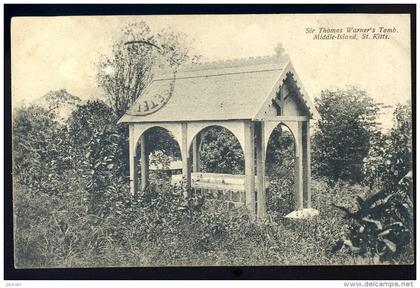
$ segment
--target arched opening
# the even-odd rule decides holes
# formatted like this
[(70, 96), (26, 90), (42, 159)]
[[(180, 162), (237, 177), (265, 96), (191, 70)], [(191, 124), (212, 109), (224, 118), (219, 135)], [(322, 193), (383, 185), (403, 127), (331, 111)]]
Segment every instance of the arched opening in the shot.
[[(136, 176), (139, 179), (140, 187), (142, 187), (142, 181), (147, 181), (146, 186), (150, 185), (155, 186), (163, 186), (171, 184), (171, 179), (173, 175), (182, 174), (182, 169), (181, 152), (179, 144), (175, 139), (171, 132), (164, 128), (157, 126), (148, 129), (142, 133), (137, 143), (136, 150), (137, 159), (135, 164), (137, 173)], [(144, 167), (146, 167), (147, 171), (143, 171), (142, 166), (142, 161), (146, 161)], [(141, 142), (142, 136), (146, 144), (142, 147)], [(142, 173), (147, 174), (146, 177), (142, 177)], [(144, 154), (143, 152), (141, 148), (145, 148)], [(141, 159), (143, 154), (145, 159)]]
[(267, 202), (267, 211), (284, 216), (294, 210), (295, 200), (295, 167), (296, 163), (295, 152), (296, 147), (294, 137), (290, 129), (285, 124), (278, 124), (270, 135), (266, 152), (266, 162), (265, 169), (268, 182), (268, 187), (266, 196)]
[(244, 169), (245, 165), (244, 154), (241, 144), (235, 135), (228, 129), (224, 127), (216, 125), (212, 125), (203, 129), (194, 137), (189, 149), (189, 155), (192, 160), (192, 168), (191, 181), (193, 194), (202, 196), (213, 200), (229, 209), (235, 207), (242, 206), (245, 201), (244, 182)]
[(228, 129), (224, 127), (215, 125), (204, 128), (194, 138), (193, 143), (190, 148), (190, 153), (193, 153), (193, 149), (194, 141), (197, 141), (199, 159), (197, 159), (201, 164), (198, 172), (227, 174), (240, 175), (244, 173), (244, 154), (241, 146), (235, 135)]

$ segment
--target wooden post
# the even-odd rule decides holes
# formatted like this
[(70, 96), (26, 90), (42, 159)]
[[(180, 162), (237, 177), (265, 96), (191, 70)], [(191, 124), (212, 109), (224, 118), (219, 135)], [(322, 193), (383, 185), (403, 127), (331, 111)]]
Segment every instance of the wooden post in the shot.
[(200, 138), (200, 134), (197, 134), (195, 138), (194, 136), (193, 142), (192, 145), (193, 143), (192, 149), (193, 149), (192, 153), (193, 161), (193, 172), (199, 172), (201, 168), (200, 161), (199, 148), (201, 140)]
[(253, 213), (255, 213), (255, 156), (254, 127), (254, 122), (248, 121), (244, 122), (245, 142), (244, 148), (245, 164), (245, 184), (246, 204), (247, 208)]
[(266, 202), (265, 179), (265, 159), (264, 126), (264, 122), (255, 122), (256, 146), (256, 155), (257, 159), (256, 163), (257, 167), (257, 216), (260, 220), (266, 217)]
[(288, 93), (286, 85), (283, 82), (283, 84), (280, 88), (280, 93), (279, 98), (281, 107), (280, 110), (281, 111), (280, 114), (282, 116), (284, 115), (285, 105), (285, 99)]
[(130, 191), (131, 195), (133, 195), (137, 192), (138, 186), (137, 164), (136, 159), (137, 159), (136, 154), (136, 141), (134, 138), (134, 128), (133, 124), (130, 124), (129, 129), (129, 156), (130, 182)]
[(297, 125), (297, 129), (295, 137), (296, 144), (295, 151), (296, 155), (295, 160), (295, 210), (299, 210), (303, 209), (303, 176), (302, 149), (302, 123), (298, 121)]
[(186, 183), (185, 184), (186, 191), (185, 189), (184, 196), (185, 198), (189, 198), (190, 196), (191, 178), (191, 167), (188, 148), (187, 127), (187, 123), (182, 123), (181, 129), (182, 133), (182, 150), (181, 148), (182, 156), (182, 169), (183, 179)]
[[(147, 143), (147, 139), (146, 132), (141, 135), (140, 139), (141, 149), (140, 153), (141, 153), (140, 159), (141, 173), (141, 190), (144, 191), (148, 185), (149, 183), (149, 159)], [(136, 165), (137, 167), (137, 162)]]
[(311, 189), (310, 185), (311, 177), (311, 171), (310, 138), (310, 125), (309, 120), (302, 123), (302, 128), (303, 134), (302, 132), (303, 140), (302, 138), (303, 148), (303, 186), (304, 206), (306, 208), (311, 208)]

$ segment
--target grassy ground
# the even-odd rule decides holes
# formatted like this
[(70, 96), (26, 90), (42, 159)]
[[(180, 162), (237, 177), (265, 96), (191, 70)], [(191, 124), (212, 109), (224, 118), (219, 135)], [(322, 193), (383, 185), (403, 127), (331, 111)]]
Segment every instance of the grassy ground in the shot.
[(176, 190), (153, 191), (139, 199), (129, 199), (122, 197), (110, 203), (110, 212), (104, 217), (87, 214), (86, 204), (78, 196), (83, 192), (71, 193), (65, 197), (49, 196), (36, 193), (20, 187), (15, 191), (16, 226), (15, 235), (15, 260), (17, 267), (80, 267), (143, 266), (258, 265), (326, 265), (357, 264), (356, 260), (346, 251), (332, 253), (331, 248), (346, 230), (346, 222), (331, 204), (335, 203), (349, 206), (354, 205), (354, 196), (366, 193), (364, 187), (340, 185), (332, 189), (321, 182), (313, 181), (313, 207), (320, 211), (320, 215), (310, 220), (286, 220), (273, 211), (265, 222), (256, 222), (245, 210), (226, 211), (222, 209), (215, 209), (215, 204), (208, 201), (202, 206), (200, 200), (186, 209)]

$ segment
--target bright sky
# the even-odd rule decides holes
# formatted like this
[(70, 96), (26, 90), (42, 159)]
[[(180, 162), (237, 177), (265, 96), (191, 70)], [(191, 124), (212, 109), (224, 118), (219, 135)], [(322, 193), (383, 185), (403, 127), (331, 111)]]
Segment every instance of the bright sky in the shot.
[[(96, 83), (96, 64), (101, 54), (110, 54), (112, 45), (119, 36), (122, 27), (131, 22), (142, 20), (146, 21), (154, 31), (169, 27), (174, 30), (184, 32), (192, 42), (194, 53), (202, 55), (202, 61), (209, 61), (242, 57), (272, 55), (278, 43), (282, 43), (307, 91), (312, 98), (319, 96), (321, 90), (349, 85), (355, 85), (365, 90), (378, 101), (391, 105), (405, 102), (411, 99), (410, 58), (410, 22), (409, 15), (349, 14), (324, 15), (316, 14), (280, 14), (276, 15), (232, 15), (158, 16), (138, 16), (31, 17), (12, 18), (12, 103), (29, 102), (42, 96), (49, 91), (65, 88), (70, 93), (84, 99), (99, 97), (103, 93)], [(313, 34), (306, 34), (306, 28), (343, 28), (352, 27), (359, 28), (380, 27), (396, 28), (398, 32), (391, 34), (389, 40), (313, 40)], [(384, 125), (388, 126), (391, 119), (389, 113), (383, 117)]]

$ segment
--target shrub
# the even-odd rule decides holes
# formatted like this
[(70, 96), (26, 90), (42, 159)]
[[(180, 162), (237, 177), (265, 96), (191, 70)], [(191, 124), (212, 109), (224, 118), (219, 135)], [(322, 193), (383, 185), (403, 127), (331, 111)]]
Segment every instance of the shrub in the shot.
[[(345, 246), (349, 249), (351, 253), (365, 257), (374, 263), (389, 261), (393, 263), (397, 263), (402, 260), (405, 264), (413, 261), (413, 212), (412, 208), (407, 201), (407, 196), (400, 192), (390, 194), (385, 191), (381, 191), (365, 198), (357, 197), (358, 205), (357, 209), (353, 210), (340, 206), (335, 206), (345, 212), (344, 217), (351, 220), (351, 223), (348, 234), (337, 242), (335, 250), (340, 249)], [(401, 259), (401, 255), (409, 256), (410, 257)]]
[(79, 106), (77, 110), (73, 112), (71, 116), (68, 120), (68, 133), (72, 149), (70, 152), (74, 157), (73, 168), (78, 171), (85, 182), (90, 199), (90, 213), (101, 215), (106, 215), (109, 211), (109, 203), (119, 187), (121, 187), (126, 182), (123, 176), (125, 173), (124, 168), (127, 161), (124, 159), (121, 151), (126, 150), (120, 146), (125, 144), (117, 124), (117, 117), (113, 112), (105, 103), (98, 101), (88, 101), (87, 103)]
[(353, 183), (359, 183), (363, 180), (362, 167), (364, 157), (366, 157), (369, 149), (370, 138), (377, 129), (376, 116), (382, 105), (377, 103), (363, 91), (353, 87), (344, 90), (338, 89), (335, 91), (326, 90), (321, 92), (321, 97), (315, 100), (316, 107), (320, 114), (321, 118), (317, 123), (317, 128), (313, 137), (313, 170), (314, 174), (328, 179), (331, 184), (339, 180), (349, 181)]
[[(386, 135), (380, 134), (372, 138), (369, 153), (364, 160), (364, 172), (366, 176), (365, 183), (373, 189), (384, 190), (388, 191), (388, 193), (392, 193), (402, 188), (399, 184), (400, 180), (408, 174), (412, 169), (412, 123), (410, 106), (406, 105), (398, 105), (394, 112), (394, 124), (392, 129)], [(412, 186), (408, 185), (405, 191), (412, 198)]]
[(54, 114), (41, 107), (33, 106), (24, 108), (20, 108), (14, 111), (12, 128), (13, 130), (12, 142), (13, 148), (13, 172), (16, 182), (36, 191), (44, 191), (50, 194), (60, 193), (65, 181), (65, 171), (73, 160), (65, 153), (68, 149), (67, 140), (63, 128), (55, 119)]

